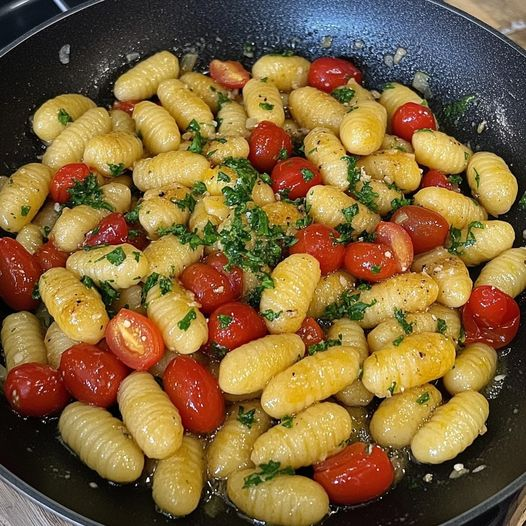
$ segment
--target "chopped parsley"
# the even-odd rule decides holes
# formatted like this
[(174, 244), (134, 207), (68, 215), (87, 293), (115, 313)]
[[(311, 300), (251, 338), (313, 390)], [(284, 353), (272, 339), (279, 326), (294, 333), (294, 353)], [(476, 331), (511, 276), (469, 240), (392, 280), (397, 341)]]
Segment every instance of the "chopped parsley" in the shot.
[(451, 254), (457, 255), (461, 255), (465, 249), (470, 247), (476, 244), (476, 238), (473, 232), (473, 229), (484, 229), (485, 225), (479, 221), (472, 221), (468, 226), (465, 240), (462, 240), (462, 235), (461, 230), (451, 226), (449, 233), (450, 243), (448, 250)]
[(231, 177), (227, 174), (219, 170), (217, 178), (218, 180), (219, 181), (229, 183), (227, 182), (231, 182)]
[(125, 220), (130, 223), (138, 223), (139, 221), (139, 211), (140, 207), (138, 205), (124, 215)]
[(463, 179), (460, 175), (451, 175), (447, 177), (448, 182), (452, 183), (451, 184), (459, 186), (462, 183)]
[(104, 195), (101, 188), (98, 184), (96, 176), (91, 173), (83, 181), (76, 181), (72, 188), (68, 188), (69, 198), (69, 204), (73, 206), (84, 204), (96, 209), (105, 209), (113, 212), (115, 208), (104, 200)]
[(348, 104), (353, 98), (355, 94), (355, 91), (348, 87), (345, 86), (334, 89), (330, 95), (343, 104)]
[(379, 274), (381, 272), (382, 268), (382, 266), (380, 265), (372, 265), (370, 268), (371, 272), (374, 274)]
[(161, 295), (164, 295), (172, 291), (172, 283), (170, 279), (164, 276), (159, 276), (158, 282)]
[(118, 266), (122, 264), (126, 258), (126, 255), (122, 247), (118, 247), (113, 250), (104, 256), (103, 256), (95, 261), (100, 261), (106, 259), (113, 265)]
[(93, 279), (86, 275), (80, 279), (81, 283), (85, 285), (88, 288), (92, 288), (94, 287), (94, 283)]
[(321, 352), (325, 351), (331, 347), (341, 345), (342, 343), (341, 337), (337, 339), (327, 339), (315, 344), (312, 344), (307, 347), (307, 351), (309, 355), (313, 355), (317, 353), (317, 352)]
[(444, 319), (438, 318), (437, 321), (437, 331), (441, 334), (445, 334), (448, 328), (447, 325), (446, 321)]
[(21, 205), (21, 215), (22, 217), (26, 217), (29, 213), (31, 209), (31, 206), (27, 205), (23, 205), (22, 207)]
[(276, 312), (270, 309), (268, 309), (264, 311), (259, 314), (269, 321), (273, 321), (280, 317), (283, 311)]
[(430, 399), (430, 395), (427, 391), (423, 393), (416, 399), (416, 403), (420, 405), (427, 403)]
[(171, 200), (177, 207), (184, 211), (185, 210), (189, 210), (191, 214), (191, 212), (193, 212), (197, 203), (196, 199), (195, 199), (191, 193), (187, 193), (183, 199), (177, 199)]
[(288, 150), (285, 148), (281, 148), (279, 152), (278, 159), (279, 160), (284, 160), (288, 158)]
[(396, 198), (391, 201), (391, 207), (393, 212), (404, 206), (410, 205), (412, 204), (412, 200), (408, 198), (403, 197), (401, 198)]
[(460, 118), (464, 115), (471, 104), (477, 99), (477, 95), (468, 95), (456, 101), (454, 101), (444, 105), (439, 113), (439, 120), (446, 121), (449, 123), (454, 124)]
[(522, 210), (526, 210), (526, 192), (525, 192), (520, 199), (518, 204), (518, 208)]
[(307, 168), (304, 168), (300, 169), (300, 172), (304, 181), (307, 182), (311, 181), (314, 177), (314, 173), (313, 171)]
[(289, 429), (293, 427), (293, 419), (294, 417), (290, 415), (286, 415), (281, 419), (280, 424), (282, 426)]
[(72, 117), (70, 115), (64, 108), (60, 108), (57, 115), (57, 118), (60, 123), (65, 126), (68, 123), (73, 121)]
[(259, 106), (261, 109), (269, 111), (273, 109), (274, 107), (274, 105), (267, 102), (263, 102), (259, 104)]
[(190, 146), (188, 147), (188, 151), (195, 153), (202, 154), (204, 145), (206, 141), (201, 134), (201, 130), (200, 126), (196, 120), (192, 119), (187, 129), (194, 133)]
[(321, 318), (323, 319), (332, 320), (346, 317), (351, 320), (358, 321), (363, 319), (365, 314), (365, 310), (375, 304), (377, 300), (374, 300), (368, 304), (360, 301), (360, 293), (354, 293), (350, 291), (344, 291), (340, 297), (339, 300), (329, 305), (325, 310)]
[(401, 344), (405, 337), (406, 336), (402, 335), (393, 340), (392, 344), (396, 347), (397, 347)]
[(395, 381), (393, 381), (389, 387), (387, 389), (391, 396), (393, 395), (396, 388), (397, 382)]
[(407, 323), (406, 314), (403, 310), (396, 308), (394, 310), (394, 316), (396, 320), (402, 328), (403, 329), (405, 334), (411, 334), (413, 331), (413, 324), (408, 322)]
[(233, 319), (233, 317), (228, 315), (224, 315), (220, 314), (219, 316), (218, 314), (218, 320), (220, 329), (225, 329), (232, 323)]
[(386, 83), (381, 87), (382, 91), (388, 90), (389, 89), (393, 89), (395, 87), (394, 84), (389, 82), (390, 83)]
[(182, 331), (187, 331), (190, 326), (192, 321), (196, 319), (196, 314), (195, 309), (191, 308), (188, 312), (177, 324), (179, 329), (184, 330)]
[(116, 177), (122, 174), (125, 168), (125, 167), (124, 163), (121, 163), (117, 164), (108, 164), (108, 166), (110, 173), (112, 177)]
[(105, 305), (108, 307), (115, 301), (119, 298), (119, 292), (112, 287), (108, 281), (101, 281), (98, 286), (101, 297)]
[(255, 408), (245, 412), (244, 407), (240, 404), (238, 411), (237, 420), (243, 425), (250, 430), (254, 422), (255, 416)]
[(200, 196), (204, 194), (207, 190), (205, 183), (201, 181), (195, 182), (192, 188), (191, 191), (194, 196)]
[(280, 462), (270, 460), (267, 464), (259, 464), (259, 470), (245, 477), (243, 488), (248, 488), (252, 486), (255, 486), (281, 475), (293, 475), (294, 471), (291, 467), (287, 467), (280, 469), (281, 465)]
[(220, 110), (224, 104), (231, 102), (231, 99), (222, 92), (221, 91), (217, 91), (217, 103)]
[(156, 285), (158, 281), (160, 276), (157, 272), (154, 272), (148, 276), (144, 283), (141, 295), (141, 302), (144, 307), (146, 304), (146, 297), (148, 292)]
[(37, 280), (34, 285), (33, 288), (32, 292), (31, 297), (33, 300), (41, 300), (41, 297), (39, 289), (39, 281)]
[(136, 262), (138, 262), (140, 261), (141, 253), (137, 251), (133, 251), (132, 253)]
[(476, 188), (478, 189), (480, 185), (480, 175), (476, 169), (474, 167), (475, 176)]

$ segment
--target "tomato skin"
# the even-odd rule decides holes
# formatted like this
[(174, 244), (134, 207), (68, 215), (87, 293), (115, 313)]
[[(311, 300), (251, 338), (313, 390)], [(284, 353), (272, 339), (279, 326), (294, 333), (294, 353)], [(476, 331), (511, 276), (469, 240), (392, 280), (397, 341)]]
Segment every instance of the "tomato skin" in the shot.
[(70, 197), (68, 190), (72, 188), (77, 181), (82, 181), (88, 177), (91, 171), (89, 167), (83, 163), (71, 163), (62, 167), (55, 173), (50, 186), (50, 196), (55, 202), (62, 203), (66, 203)]
[(112, 245), (126, 243), (128, 239), (128, 227), (123, 215), (120, 213), (111, 213), (100, 221), (100, 222), (94, 229), (87, 233), (84, 241), (83, 246)]
[(420, 129), (429, 129), (436, 130), (436, 122), (433, 113), (429, 107), (412, 102), (408, 102), (397, 109), (393, 115), (391, 123), (394, 134), (410, 142), (414, 132)]
[[(389, 489), (394, 479), (394, 469), (387, 455), (382, 448), (376, 445), (369, 446), (362, 442), (355, 442), (343, 450), (320, 463), (314, 465), (314, 480), (322, 485), (329, 496), (330, 501), (335, 504), (350, 505), (362, 503), (378, 497)], [(370, 454), (367, 452), (370, 447)]]
[(301, 197), (305, 197), (310, 188), (322, 183), (321, 174), (313, 163), (301, 157), (293, 157), (277, 163), (274, 167), (271, 174), (272, 184), (272, 188), (275, 193), (280, 192), (287, 191), (286, 197), (293, 200)]
[(449, 190), (455, 191), (459, 191), (458, 186), (451, 183), (444, 172), (434, 169), (429, 169), (424, 175), (420, 184), (420, 188), (431, 187), (440, 187), (445, 188)]
[(398, 269), (398, 264), (389, 246), (383, 243), (355, 242), (347, 245), (345, 254), (344, 265), (347, 271), (357, 278), (373, 282), (378, 282), (386, 279), (394, 275)]
[(4, 386), (4, 393), (11, 407), (20, 414), (25, 416), (42, 417), (56, 413), (66, 406), (70, 398), (60, 373), (47, 364), (27, 363), (15, 367), (8, 372)]
[(185, 356), (177, 356), (168, 365), (163, 376), (163, 387), (172, 402), (177, 408), (180, 414), (184, 428), (192, 433), (211, 433), (225, 420), (225, 402), (216, 378), (204, 367), (191, 357)]
[(137, 105), (140, 101), (138, 100), (131, 100), (127, 101), (115, 101), (113, 105), (113, 109), (118, 109), (127, 113), (131, 116), (133, 113), (136, 103)]
[(194, 263), (185, 269), (179, 278), (185, 288), (192, 291), (195, 295), (197, 300), (201, 305), (201, 310), (208, 315), (218, 307), (226, 303), (233, 301), (236, 297), (229, 280), (227, 276), (210, 265), (202, 263)]
[(229, 89), (239, 89), (243, 88), (250, 78), (250, 74), (243, 66), (240, 62), (231, 60), (223, 61), (214, 58), (209, 65), (210, 75), (216, 82)]
[(388, 245), (393, 253), (397, 262), (397, 272), (405, 272), (410, 268), (413, 261), (414, 255), (413, 244), (409, 235), (402, 226), (395, 223), (381, 221), (377, 226), (375, 230), (375, 238), (378, 243), (382, 243)]
[(17, 311), (24, 310), (34, 310), (38, 305), (38, 301), (32, 298), (32, 294), (35, 286), (39, 279), (41, 272), (37, 259), (26, 250), (19, 242), (12, 238), (5, 237), (0, 239), (0, 296), (8, 306)]
[(341, 268), (345, 254), (345, 245), (336, 241), (341, 235), (334, 229), (318, 223), (314, 223), (296, 232), (295, 236), (298, 241), (290, 247), (290, 254), (302, 253), (306, 253), (316, 258), (320, 264), (320, 269), (322, 274), (327, 274)]
[[(111, 319), (106, 328), (105, 333), (106, 342), (112, 353), (116, 355), (123, 363), (132, 369), (143, 371), (148, 369), (159, 361), (164, 353), (164, 342), (161, 332), (153, 322), (142, 314), (123, 308)], [(128, 344), (133, 341), (133, 348)]]
[(233, 266), (228, 270), (224, 269), (228, 264), (228, 259), (225, 254), (218, 252), (209, 254), (205, 259), (204, 262), (226, 276), (230, 283), (235, 298), (239, 298), (243, 292), (243, 270), (237, 266)]
[(312, 345), (319, 343), (325, 339), (325, 334), (323, 330), (314, 318), (310, 317), (306, 317), (303, 321), (300, 329), (296, 332), (301, 338), (306, 348)]
[(415, 205), (407, 205), (397, 210), (391, 218), (391, 222), (398, 224), (406, 230), (410, 237), (413, 245), (414, 253), (417, 254), (428, 251), (439, 246), (443, 246), (446, 240), (449, 230), (449, 225), (444, 217), (437, 212)]
[(347, 60), (338, 58), (328, 57), (322, 57), (312, 61), (308, 75), (308, 85), (329, 93), (338, 87), (345, 85), (350, 78), (354, 78), (358, 84), (362, 84), (362, 73), (354, 64)]
[(248, 158), (252, 165), (260, 172), (270, 172), (276, 164), (285, 150), (287, 158), (291, 155), (293, 150), (293, 146), (291, 138), (284, 129), (269, 121), (261, 121), (253, 130), (249, 138), (249, 145), (250, 149)]
[[(253, 340), (263, 337), (268, 333), (266, 325), (263, 319), (254, 308), (246, 304), (238, 302), (231, 302), (223, 305), (214, 310), (210, 316), (208, 323), (209, 333), (209, 344), (213, 347), (216, 345), (229, 351)], [(224, 315), (233, 319), (226, 327)]]
[(150, 241), (147, 236), (146, 232), (143, 227), (139, 224), (133, 224), (127, 223), (128, 231), (128, 236), (126, 242), (134, 246), (140, 250), (144, 250), (150, 243)]
[(69, 256), (69, 252), (64, 252), (60, 250), (54, 245), (52, 241), (47, 241), (38, 248), (34, 255), (38, 262), (42, 271), (43, 272), (56, 267), (66, 267), (66, 262)]
[(520, 323), (520, 309), (516, 301), (507, 294), (492, 286), (486, 285), (474, 288), (468, 301), (462, 309), (462, 320), (466, 335), (465, 342), (469, 344), (477, 342), (485, 343), (496, 349), (506, 347), (515, 337), (518, 331)]

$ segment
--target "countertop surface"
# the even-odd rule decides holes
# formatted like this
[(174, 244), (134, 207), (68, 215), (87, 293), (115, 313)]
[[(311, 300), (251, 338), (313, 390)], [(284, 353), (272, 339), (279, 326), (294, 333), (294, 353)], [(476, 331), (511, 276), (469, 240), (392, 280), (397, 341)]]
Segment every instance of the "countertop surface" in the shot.
[[(494, 27), (522, 46), (526, 48), (526, 0), (446, 0), (449, 4), (464, 10)], [(0, 482), (0, 526), (67, 526), (71, 523), (44, 509), (1, 481)], [(521, 526), (526, 523), (526, 490), (524, 490), (509, 509), (505, 522), (506, 526)]]

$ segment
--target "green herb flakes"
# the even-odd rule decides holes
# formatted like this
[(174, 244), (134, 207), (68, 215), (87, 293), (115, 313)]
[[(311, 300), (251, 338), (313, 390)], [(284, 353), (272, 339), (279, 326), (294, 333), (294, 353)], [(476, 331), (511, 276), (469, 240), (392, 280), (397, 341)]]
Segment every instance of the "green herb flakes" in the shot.
[(65, 126), (68, 123), (73, 121), (72, 117), (70, 115), (64, 108), (60, 108), (57, 115), (57, 118), (60, 123)]
[(437, 331), (441, 334), (445, 334), (448, 328), (447, 325), (446, 321), (444, 319), (438, 318), (437, 321)]
[(392, 344), (396, 347), (397, 347), (401, 344), (405, 337), (406, 336), (402, 335), (393, 340)]
[(332, 97), (339, 101), (340, 103), (345, 104), (349, 104), (355, 95), (355, 91), (348, 87), (345, 86), (334, 89), (331, 93)]
[(390, 386), (389, 385), (388, 391), (392, 397), (396, 388), (397, 382), (395, 381), (393, 381)]
[(269, 321), (274, 321), (278, 318), (279, 318), (283, 311), (276, 312), (270, 309), (268, 309), (264, 311), (259, 314)]
[(89, 276), (85, 275), (80, 279), (81, 283), (87, 287), (88, 288), (93, 288), (94, 286), (94, 281)]
[(245, 477), (243, 488), (248, 488), (252, 486), (255, 486), (281, 475), (293, 475), (294, 471), (291, 467), (287, 467), (280, 469), (281, 465), (280, 462), (276, 462), (271, 460), (266, 464), (259, 464), (259, 470)]
[(191, 308), (188, 312), (177, 324), (180, 330), (187, 331), (190, 326), (192, 321), (196, 319), (196, 314), (195, 309)]
[(108, 166), (111, 176), (114, 177), (120, 176), (123, 172), (125, 168), (125, 167), (124, 163), (121, 163), (117, 164), (108, 164)]
[(250, 430), (254, 422), (255, 416), (255, 408), (245, 412), (244, 407), (240, 404), (238, 411), (237, 420), (243, 425)]
[(286, 415), (288, 416), (285, 416), (281, 419), (280, 424), (282, 426), (289, 429), (293, 427), (293, 419), (294, 417), (290, 415)]
[(219, 328), (222, 329), (226, 329), (232, 323), (233, 319), (233, 317), (228, 315), (224, 315), (220, 314), (221, 315), (218, 315)]
[(279, 160), (284, 160), (288, 158), (288, 152), (286, 148), (281, 148), (279, 152), (278, 159)]
[(115, 208), (105, 201), (102, 190), (98, 184), (96, 176), (91, 173), (83, 181), (76, 181), (72, 188), (68, 188), (69, 200), (68, 202), (71, 206), (86, 205), (96, 209), (105, 209), (113, 212)]
[(100, 261), (106, 259), (113, 265), (118, 266), (122, 264), (126, 258), (126, 255), (122, 247), (118, 247), (113, 250), (104, 256), (95, 261)]
[(396, 308), (394, 310), (394, 316), (396, 320), (402, 328), (403, 329), (405, 334), (411, 334), (413, 331), (413, 325), (412, 323), (408, 323), (406, 318), (406, 314), (403, 310)]
[(382, 266), (380, 265), (372, 265), (370, 268), (371, 272), (374, 274), (379, 274), (381, 272), (382, 268)]
[(374, 300), (369, 304), (360, 301), (360, 293), (354, 293), (351, 291), (344, 291), (337, 302), (330, 304), (325, 310), (322, 316), (322, 319), (332, 320), (346, 317), (351, 320), (358, 321), (364, 319), (365, 310), (375, 304), (376, 304), (376, 300)]
[(274, 105), (267, 102), (263, 102), (259, 104), (259, 106), (261, 109), (269, 111), (273, 109), (274, 107)]
[(22, 217), (26, 217), (29, 213), (31, 209), (31, 206), (27, 205), (23, 205), (22, 207), (21, 205), (21, 215)]
[(427, 391), (423, 393), (416, 399), (416, 403), (420, 405), (426, 404), (430, 399), (430, 395)]
[(313, 171), (307, 168), (304, 168), (300, 169), (300, 172), (304, 181), (307, 182), (311, 181), (314, 177), (314, 173)]
[(341, 337), (338, 339), (327, 339), (315, 344), (312, 344), (307, 347), (307, 352), (309, 355), (313, 355), (319, 352), (323, 352), (332, 347), (342, 345)]

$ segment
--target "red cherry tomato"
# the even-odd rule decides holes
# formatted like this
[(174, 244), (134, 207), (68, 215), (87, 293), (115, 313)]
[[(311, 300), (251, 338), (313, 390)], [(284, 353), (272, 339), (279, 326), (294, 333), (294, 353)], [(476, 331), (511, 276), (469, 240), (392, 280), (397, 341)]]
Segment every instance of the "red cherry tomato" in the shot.
[(225, 406), (224, 399), (216, 379), (209, 371), (195, 360), (187, 356), (177, 356), (168, 365), (163, 376), (163, 386), (170, 399), (179, 411), (185, 429), (194, 433), (211, 433), (223, 422), (225, 415)]
[(91, 172), (89, 166), (83, 163), (72, 163), (64, 166), (55, 173), (50, 186), (50, 197), (56, 202), (61, 203), (65, 203), (70, 199), (69, 191), (78, 181), (82, 181), (88, 177)]
[(265, 322), (259, 315), (256, 310), (247, 304), (236, 302), (230, 302), (219, 307), (211, 314), (208, 322), (209, 336), (209, 343), (212, 347), (229, 351), (251, 341), (262, 337), (267, 334), (267, 330)]
[(71, 347), (62, 354), (59, 368), (62, 373), (65, 386), (74, 398), (82, 402), (103, 407), (109, 407), (116, 402), (118, 390), (121, 382), (129, 373), (129, 369), (112, 353), (103, 351), (99, 347), (89, 344), (81, 343)]
[(290, 136), (286, 133), (284, 129), (269, 121), (261, 121), (254, 129), (251, 133), (249, 140), (250, 149), (248, 158), (252, 165), (260, 172), (270, 172), (279, 160), (287, 158), (292, 154), (293, 146)]
[(310, 317), (306, 317), (297, 333), (301, 338), (306, 348), (312, 345), (319, 343), (325, 339), (325, 334), (323, 330), (314, 318)]
[(467, 303), (463, 308), (462, 313), (463, 326), (466, 334), (466, 343), (483, 342), (497, 349), (507, 346), (516, 335), (520, 325), (520, 309), (516, 301), (507, 294), (492, 286), (485, 285), (474, 288)]
[(43, 272), (55, 267), (66, 267), (66, 262), (69, 256), (69, 253), (61, 251), (54, 245), (52, 241), (48, 241), (39, 247), (35, 253), (35, 256)]
[(4, 392), (7, 399), (12, 408), (22, 415), (27, 416), (42, 417), (56, 413), (66, 406), (70, 398), (60, 373), (47, 364), (27, 363), (15, 367), (9, 371), (4, 386)]
[(233, 301), (236, 297), (229, 280), (227, 276), (210, 265), (202, 263), (196, 263), (187, 267), (180, 276), (180, 280), (185, 288), (192, 291), (201, 305), (201, 309), (204, 313), (209, 314), (218, 307), (226, 303)]
[(408, 102), (397, 109), (393, 115), (391, 125), (394, 134), (410, 142), (414, 132), (420, 129), (429, 129), (436, 130), (436, 122), (433, 113), (429, 107), (412, 102)]
[(231, 60), (223, 61), (214, 58), (209, 65), (210, 75), (216, 82), (229, 89), (239, 89), (243, 88), (250, 78), (250, 74), (243, 66), (240, 62)]
[(343, 244), (336, 242), (340, 235), (335, 229), (318, 223), (314, 223), (298, 231), (295, 236), (298, 241), (290, 247), (290, 254), (303, 253), (307, 253), (314, 257), (319, 261), (322, 274), (326, 274), (341, 268), (344, 258), (345, 252), (345, 248)]
[(392, 276), (397, 272), (398, 264), (391, 249), (388, 245), (381, 243), (359, 242), (355, 242), (348, 245), (346, 249), (344, 263), (346, 270), (351, 274), (357, 278), (373, 282), (378, 282), (386, 279)]
[(205, 259), (204, 262), (226, 276), (230, 282), (235, 299), (239, 297), (243, 294), (243, 270), (239, 267), (233, 266), (227, 270), (225, 268), (228, 264), (228, 258), (221, 252), (210, 253)]
[(440, 187), (455, 191), (459, 191), (458, 185), (451, 183), (445, 173), (441, 171), (433, 169), (429, 169), (424, 175), (421, 182), (420, 186), (421, 188), (430, 187)]
[(164, 353), (164, 342), (160, 331), (154, 323), (145, 316), (136, 312), (122, 308), (115, 317), (110, 320), (105, 331), (106, 342), (111, 350), (124, 364), (133, 369), (142, 371), (148, 369), (159, 361)]
[(299, 157), (292, 157), (276, 164), (271, 173), (272, 185), (273, 192), (286, 192), (286, 197), (293, 200), (298, 198), (305, 197), (310, 188), (322, 183), (321, 175), (315, 165), (306, 159)]
[(394, 255), (397, 262), (397, 272), (405, 272), (410, 268), (413, 261), (414, 253), (411, 238), (403, 227), (395, 223), (382, 221), (377, 226), (375, 230), (375, 238), (378, 243), (382, 243), (389, 246)]
[(38, 301), (33, 299), (32, 295), (35, 287), (38, 282), (41, 272), (37, 259), (26, 250), (19, 242), (12, 238), (5, 237), (0, 239), (0, 296), (8, 306), (17, 311), (24, 310), (32, 310), (37, 307)]
[(347, 60), (329, 57), (324, 57), (314, 60), (311, 64), (308, 75), (308, 85), (331, 94), (334, 89), (346, 84), (349, 79), (354, 78), (360, 85), (362, 82), (362, 73), (354, 64)]
[(321, 484), (329, 496), (330, 501), (335, 504), (350, 505), (362, 503), (378, 497), (389, 489), (394, 479), (394, 469), (387, 455), (382, 448), (376, 445), (368, 445), (362, 442), (357, 442), (348, 446), (343, 450), (320, 463), (314, 465), (314, 480)]
[(436, 247), (444, 245), (446, 239), (449, 231), (449, 225), (443, 216), (436, 212), (416, 205), (410, 205), (399, 208), (392, 216), (390, 221), (401, 226), (406, 230), (410, 237), (413, 245), (414, 253), (417, 254), (428, 251)]
[(150, 242), (144, 229), (140, 224), (127, 223), (128, 229), (128, 236), (126, 242), (134, 246), (140, 250), (144, 250), (148, 246)]
[(122, 111), (124, 111), (130, 115), (132, 115), (136, 104), (141, 101), (129, 100), (131, 101), (115, 101), (113, 105), (113, 109), (118, 109)]
[(100, 223), (92, 230), (87, 233), (84, 241), (83, 246), (112, 245), (126, 243), (128, 239), (128, 227), (123, 215), (119, 213), (111, 213), (100, 221)]

